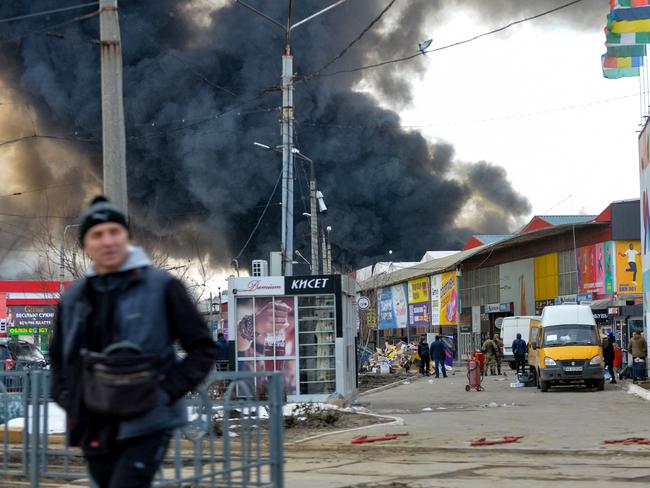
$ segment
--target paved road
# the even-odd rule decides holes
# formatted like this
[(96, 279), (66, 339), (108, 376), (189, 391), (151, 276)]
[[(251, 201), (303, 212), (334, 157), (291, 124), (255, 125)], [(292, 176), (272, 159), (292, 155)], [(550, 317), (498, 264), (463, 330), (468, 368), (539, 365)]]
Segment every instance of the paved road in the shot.
[[(331, 488), (340, 487), (484, 487), (499, 483), (499, 488), (544, 486), (550, 482), (554, 487), (645, 486), (650, 482), (650, 446), (604, 446), (602, 440), (635, 436), (650, 437), (650, 402), (628, 394), (622, 385), (607, 385), (604, 392), (581, 389), (555, 389), (543, 394), (535, 388), (511, 388), (512, 375), (506, 379), (486, 377), (484, 392), (464, 392), (465, 378), (461, 372), (447, 379), (429, 380), (423, 378), (364, 398), (370, 412), (404, 418), (405, 426), (378, 426), (362, 432), (369, 435), (379, 435), (390, 432), (409, 431), (409, 437), (377, 444), (351, 445), (350, 440), (359, 433), (343, 433), (287, 447), (287, 487)], [(468, 441), (480, 437), (497, 438), (505, 435), (525, 435), (519, 443), (493, 447), (471, 448)]]

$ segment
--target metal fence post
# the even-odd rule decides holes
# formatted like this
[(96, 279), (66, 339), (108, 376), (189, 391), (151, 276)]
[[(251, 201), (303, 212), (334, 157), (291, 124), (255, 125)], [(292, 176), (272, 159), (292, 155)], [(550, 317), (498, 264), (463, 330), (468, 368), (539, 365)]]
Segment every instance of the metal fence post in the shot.
[(270, 410), (270, 414), (269, 418), (270, 424), (270, 440), (271, 476), (271, 480), (275, 488), (283, 488), (284, 484), (283, 469), (284, 458), (283, 449), (283, 426), (284, 428), (283, 406), (284, 379), (282, 373), (272, 373), (270, 380), (269, 396)]
[[(39, 442), (40, 420), (40, 397), (41, 376), (40, 372), (32, 371), (30, 375), (31, 383), (32, 426), (31, 429), (31, 444), (30, 467), (30, 488), (39, 488)], [(28, 425), (26, 422), (23, 428), (28, 429)]]

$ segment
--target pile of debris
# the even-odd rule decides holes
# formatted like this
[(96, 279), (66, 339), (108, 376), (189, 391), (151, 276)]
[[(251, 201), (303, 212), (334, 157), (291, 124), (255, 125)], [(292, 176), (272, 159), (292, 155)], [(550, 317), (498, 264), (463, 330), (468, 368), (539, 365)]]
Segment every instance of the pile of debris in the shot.
[(362, 366), (368, 371), (375, 373), (394, 373), (402, 370), (407, 371), (415, 364), (419, 364), (418, 348), (418, 344), (414, 342), (408, 343), (401, 341), (394, 345), (386, 343), (383, 348), (376, 348), (375, 353), (370, 355), (367, 359), (367, 363)]

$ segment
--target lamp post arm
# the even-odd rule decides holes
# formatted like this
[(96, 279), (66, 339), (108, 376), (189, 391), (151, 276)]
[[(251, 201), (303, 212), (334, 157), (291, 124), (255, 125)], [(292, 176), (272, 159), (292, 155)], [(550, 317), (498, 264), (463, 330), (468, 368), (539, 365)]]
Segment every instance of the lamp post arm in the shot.
[(292, 30), (301, 25), (326, 12), (346, 2), (348, 0), (339, 0), (333, 4), (310, 16), (292, 25), (289, 30)]

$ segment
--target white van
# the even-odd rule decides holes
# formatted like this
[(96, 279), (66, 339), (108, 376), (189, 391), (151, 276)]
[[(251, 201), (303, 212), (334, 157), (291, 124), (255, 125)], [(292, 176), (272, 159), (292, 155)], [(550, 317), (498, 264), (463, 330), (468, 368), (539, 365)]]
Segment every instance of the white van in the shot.
[(502, 322), (501, 329), (501, 336), (504, 346), (504, 354), (503, 361), (509, 363), (511, 368), (515, 369), (516, 367), (512, 350), (512, 342), (516, 339), (517, 333), (520, 333), (523, 340), (528, 342), (529, 336), (530, 324), (531, 320), (540, 320), (540, 317), (536, 316), (514, 316), (512, 317), (505, 317)]

